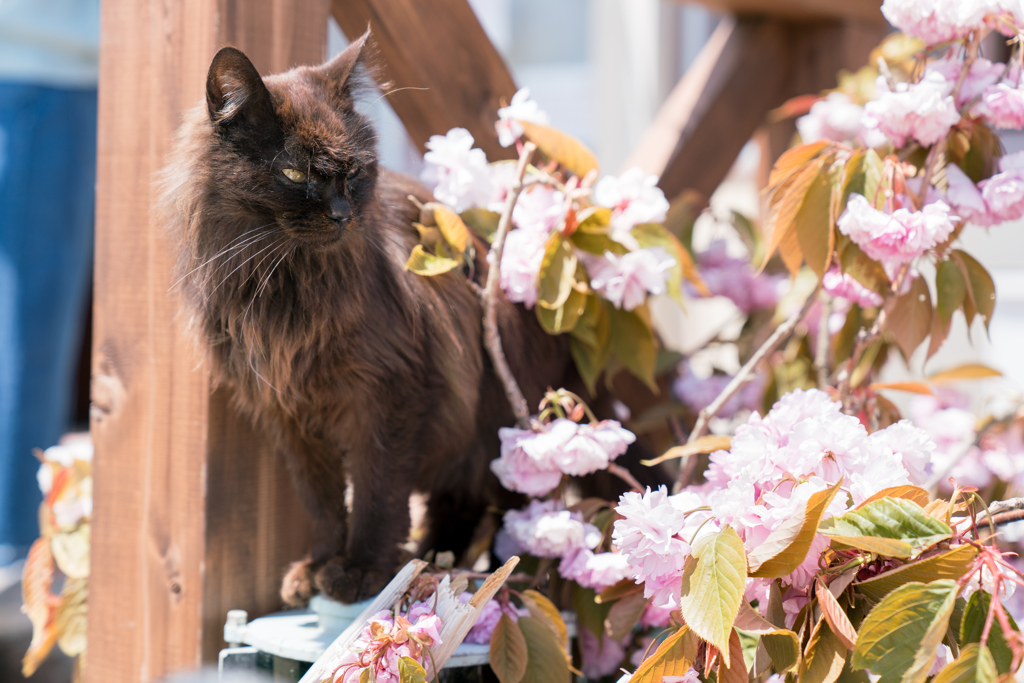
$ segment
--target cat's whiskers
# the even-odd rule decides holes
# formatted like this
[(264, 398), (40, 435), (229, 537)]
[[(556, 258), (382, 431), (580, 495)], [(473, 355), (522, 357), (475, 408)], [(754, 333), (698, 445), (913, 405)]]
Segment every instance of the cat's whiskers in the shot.
[(211, 290), (210, 295), (216, 292), (221, 286), (225, 284), (230, 277), (241, 268), (265, 252), (273, 249), (289, 238), (285, 235), (279, 237), (270, 244), (264, 247), (244, 260), (229, 273)]
[[(271, 234), (274, 234), (278, 230), (272, 230), (262, 235), (257, 235), (247, 239), (248, 236), (257, 231), (262, 230), (274, 224), (273, 222), (247, 231), (240, 236), (235, 238), (229, 245), (202, 263), (198, 265), (183, 275), (170, 286), (168, 291), (172, 290), (179, 284), (187, 278), (202, 268), (208, 265), (221, 256), (233, 249), (241, 249)], [(229, 261), (237, 255), (237, 252), (228, 259)], [(249, 244), (240, 244), (240, 242), (246, 242)]]

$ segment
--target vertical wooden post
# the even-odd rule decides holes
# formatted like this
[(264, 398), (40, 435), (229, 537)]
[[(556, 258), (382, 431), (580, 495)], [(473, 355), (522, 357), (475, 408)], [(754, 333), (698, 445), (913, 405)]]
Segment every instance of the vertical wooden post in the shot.
[(169, 292), (171, 252), (161, 228), (152, 221), (153, 180), (184, 110), (202, 100), (208, 63), (219, 46), (231, 43), (245, 50), (263, 74), (321, 60), (325, 52), (327, 0), (105, 0), (102, 4), (102, 42), (100, 71), (92, 433), (96, 445), (94, 522), (86, 679), (91, 683), (149, 682), (177, 669), (194, 667), (215, 656), (226, 609), (243, 607), (257, 614), (276, 608), (278, 584), (286, 562), (302, 555), (308, 539), (308, 523), (287, 476), (264, 441), (232, 410), (227, 392), (210, 393), (209, 378), (175, 323), (176, 302)]

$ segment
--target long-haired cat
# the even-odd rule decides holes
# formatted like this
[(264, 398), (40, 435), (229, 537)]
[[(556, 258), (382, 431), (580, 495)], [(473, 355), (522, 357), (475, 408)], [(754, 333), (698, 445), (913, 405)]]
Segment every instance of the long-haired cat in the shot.
[[(287, 603), (303, 603), (317, 590), (346, 603), (376, 594), (393, 575), (410, 527), (409, 496), (416, 489), (428, 493), (428, 532), (421, 547), (460, 552), (467, 547), (475, 524), (501, 490), (487, 464), (499, 451), (497, 429), (514, 421), (481, 340), (481, 304), (465, 274), (457, 272), (425, 279), (402, 268), (419, 235), (412, 225), (419, 213), (408, 194), (428, 202), (430, 194), (414, 180), (379, 168), (373, 126), (355, 107), (356, 72), (366, 50), (366, 34), (329, 63), (263, 78), (240, 51), (225, 47), (215, 56), (208, 74), (206, 102), (187, 114), (163, 177), (163, 207), (172, 238), (179, 251), (176, 268), (189, 325), (207, 351), (215, 382), (231, 385), (240, 408), (271, 433), (287, 461), (316, 525), (316, 540), (311, 556), (290, 568), (281, 592)], [(573, 371), (565, 340), (545, 334), (531, 313), (502, 299), (498, 320), (508, 358), (530, 404), (537, 405), (546, 386), (560, 386)], [(473, 272), (478, 284), (486, 277), (487, 262), (479, 255)], [(351, 482), (351, 512), (346, 509), (346, 483)]]

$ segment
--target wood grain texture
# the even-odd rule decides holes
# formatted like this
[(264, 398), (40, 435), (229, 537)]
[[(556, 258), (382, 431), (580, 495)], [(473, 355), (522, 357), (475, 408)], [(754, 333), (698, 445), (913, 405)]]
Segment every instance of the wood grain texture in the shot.
[(332, 12), (343, 32), (351, 39), (361, 35), (369, 25), (379, 53), (378, 65), (381, 79), (390, 82), (388, 101), (404, 124), (411, 138), (423, 151), (430, 135), (443, 134), (453, 127), (465, 127), (491, 160), (516, 158), (514, 150), (502, 148), (498, 143), (494, 128), (498, 108), (509, 101), (517, 88), (505, 64), (483, 30), (466, 0), (387, 0), (332, 0)]
[(760, 15), (791, 19), (797, 21), (824, 19), (859, 18), (881, 24), (885, 21), (880, 11), (882, 0), (697, 0), (703, 4), (713, 9), (737, 15)]
[[(95, 272), (95, 313), (91, 425), (96, 448), (92, 578), (90, 582), (87, 681), (99, 683), (151, 681), (178, 669), (194, 667), (214, 653), (227, 607), (251, 608), (254, 615), (276, 607), (276, 593), (284, 563), (302, 554), (308, 524), (270, 452), (228, 406), (226, 393), (211, 396), (208, 376), (174, 321), (176, 305), (169, 291), (171, 253), (161, 229), (152, 221), (153, 181), (183, 110), (201, 100), (209, 60), (220, 46), (231, 41), (246, 50), (259, 68), (270, 71), (322, 60), (326, 33), (326, 0), (181, 0), (106, 0), (102, 5)], [(255, 515), (233, 507), (249, 505)]]

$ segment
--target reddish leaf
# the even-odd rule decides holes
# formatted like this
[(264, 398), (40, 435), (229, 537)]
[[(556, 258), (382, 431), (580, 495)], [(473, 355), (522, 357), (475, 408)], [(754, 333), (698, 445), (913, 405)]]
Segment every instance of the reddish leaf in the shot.
[(718, 683), (747, 683), (748, 679), (748, 674), (743, 655), (743, 649), (738, 634), (735, 629), (730, 633), (729, 646), (729, 663), (727, 664), (723, 658), (719, 658), (718, 675), (717, 679)]
[(526, 671), (528, 654), (526, 641), (517, 624), (510, 619), (507, 615), (503, 614), (492, 634), (490, 642), (490, 666), (501, 683), (519, 683)]
[(834, 634), (849, 651), (855, 647), (857, 636), (856, 631), (845, 612), (831, 592), (819, 578), (817, 584), (816, 595), (823, 614)]
[(912, 282), (908, 292), (896, 300), (888, 314), (888, 324), (893, 337), (903, 353), (905, 358), (909, 359), (913, 352), (923, 341), (931, 331), (933, 310), (929, 290), (923, 278), (919, 277)]

